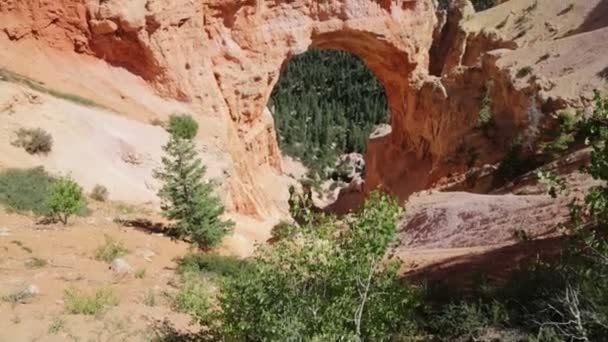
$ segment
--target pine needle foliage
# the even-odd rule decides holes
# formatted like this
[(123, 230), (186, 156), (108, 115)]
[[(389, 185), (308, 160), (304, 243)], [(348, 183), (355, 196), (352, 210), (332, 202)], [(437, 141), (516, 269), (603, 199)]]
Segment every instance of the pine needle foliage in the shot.
[(217, 245), (226, 234), (230, 232), (233, 225), (233, 221), (228, 221), (221, 218), (225, 210), (220, 200), (213, 193), (214, 188), (213, 183), (203, 181), (206, 169), (197, 155), (193, 141), (178, 134), (173, 134), (168, 142), (163, 148), (165, 155), (162, 159), (163, 166), (155, 172), (155, 176), (162, 181), (163, 185), (158, 194), (162, 201), (162, 207), (163, 215), (168, 219), (174, 221), (175, 235), (179, 238), (188, 239), (202, 248), (208, 248)]
[(364, 152), (369, 135), (377, 125), (388, 122), (388, 105), (384, 89), (362, 60), (348, 52), (342, 51), (313, 49), (293, 58), (288, 64), (273, 91), (269, 105), (273, 113), (277, 129), (280, 147), (284, 153), (300, 160), (315, 173), (323, 176), (324, 167), (333, 166), (337, 156), (347, 153), (356, 152), (360, 153)]

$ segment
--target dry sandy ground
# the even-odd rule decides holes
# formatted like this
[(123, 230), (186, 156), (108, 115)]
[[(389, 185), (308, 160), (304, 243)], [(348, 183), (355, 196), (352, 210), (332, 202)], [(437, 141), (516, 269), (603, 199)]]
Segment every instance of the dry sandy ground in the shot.
[[(104, 205), (91, 216), (77, 219), (67, 227), (57, 226), (38, 226), (32, 218), (0, 211), (0, 228), (8, 228), (9, 234), (0, 237), (0, 294), (4, 296), (31, 284), (39, 288), (40, 294), (29, 303), (14, 305), (0, 301), (0, 341), (146, 341), (153, 337), (153, 329), (159, 321), (168, 320), (178, 329), (187, 329), (190, 321), (189, 316), (172, 312), (163, 293), (176, 290), (169, 284), (176, 279), (174, 271), (175, 265), (173, 259), (187, 254), (189, 246), (182, 242), (172, 241), (169, 237), (145, 232), (111, 223), (115, 216), (129, 217), (132, 209), (123, 205)], [(64, 307), (64, 290), (70, 287), (90, 292), (103, 287), (111, 287), (118, 295), (121, 303), (100, 317), (67, 314)], [(145, 270), (145, 275), (141, 279), (132, 274), (122, 277), (113, 273), (106, 262), (94, 260), (95, 249), (104, 243), (106, 236), (121, 242), (130, 250), (124, 258), (136, 271)], [(48, 260), (48, 265), (40, 268), (27, 267), (26, 263), (34, 257)], [(151, 292), (155, 294), (156, 306), (144, 305), (144, 297)], [(64, 322), (58, 332), (49, 332), (50, 325)]]

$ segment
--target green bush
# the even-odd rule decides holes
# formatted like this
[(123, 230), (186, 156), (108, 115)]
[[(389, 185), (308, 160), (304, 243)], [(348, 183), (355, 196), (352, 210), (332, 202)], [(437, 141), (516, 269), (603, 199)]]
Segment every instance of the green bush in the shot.
[(281, 221), (271, 229), (271, 239), (275, 241), (291, 237), (293, 235), (298, 231), (297, 226), (291, 223), (283, 221)]
[(60, 177), (51, 184), (47, 201), (50, 212), (50, 216), (56, 218), (65, 225), (68, 223), (69, 217), (80, 213), (86, 209), (86, 202), (81, 188), (74, 180), (69, 177)]
[(0, 203), (13, 210), (20, 212), (32, 212), (36, 215), (48, 215), (51, 211), (47, 202), (48, 191), (55, 179), (41, 167), (30, 169), (9, 169), (0, 173)]
[(105, 202), (108, 198), (109, 193), (106, 187), (102, 185), (97, 184), (93, 189), (90, 196), (93, 200), (100, 202)]
[(411, 337), (415, 329), (414, 317), (418, 304), (417, 297), (412, 289), (397, 278), (398, 262), (385, 260), (385, 253), (395, 238), (396, 221), (401, 211), (392, 199), (374, 192), (360, 212), (347, 222), (341, 223), (330, 217), (317, 217), (312, 224), (304, 225), (300, 233), (293, 237), (281, 240), (270, 246), (261, 246), (252, 262), (251, 269), (223, 282), (219, 298), (221, 309), (220, 315), (223, 331), (228, 340), (240, 340), (255, 341), (270, 340), (281, 341), (294, 339), (310, 341), (389, 340), (400, 337)]
[(74, 288), (67, 288), (64, 293), (64, 301), (67, 312), (71, 314), (81, 314), (86, 315), (99, 316), (112, 306), (117, 306), (120, 300), (117, 294), (110, 288), (101, 288), (91, 295), (86, 294), (81, 291)]
[(173, 298), (173, 304), (176, 311), (190, 314), (195, 319), (199, 321), (205, 321), (210, 317), (211, 307), (208, 300), (209, 294), (206, 288), (206, 285), (200, 277), (192, 276), (187, 276), (182, 279), (182, 283), (178, 292)]
[(128, 253), (129, 251), (124, 245), (124, 244), (120, 242), (106, 236), (104, 244), (100, 245), (95, 252), (95, 259), (100, 261), (104, 261), (108, 263), (112, 262), (115, 258), (119, 257)]
[(250, 263), (245, 260), (230, 256), (224, 256), (213, 254), (206, 254), (199, 253), (187, 255), (177, 261), (178, 267), (178, 272), (182, 274), (193, 273), (208, 273), (228, 277), (233, 277), (244, 271), (250, 267)]
[(40, 153), (44, 154), (48, 153), (52, 150), (53, 140), (51, 134), (45, 131), (40, 128), (30, 129), (21, 128), (17, 132), (17, 139), (14, 143), (15, 146), (21, 147), (25, 149), (28, 153), (32, 154), (36, 154)]
[(172, 114), (169, 120), (168, 129), (169, 133), (174, 136), (183, 139), (192, 139), (196, 136), (198, 129), (198, 123), (190, 115), (186, 114)]

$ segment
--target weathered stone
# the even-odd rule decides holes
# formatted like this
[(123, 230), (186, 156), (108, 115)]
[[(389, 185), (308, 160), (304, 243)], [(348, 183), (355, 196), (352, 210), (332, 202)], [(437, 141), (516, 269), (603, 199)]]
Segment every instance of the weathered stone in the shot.
[(92, 32), (99, 35), (109, 34), (114, 32), (118, 29), (118, 25), (113, 21), (109, 20), (92, 20), (88, 23), (90, 23)]
[(133, 269), (129, 263), (125, 260), (121, 258), (117, 258), (112, 261), (112, 262), (110, 266), (110, 269), (117, 274), (128, 274), (133, 272)]

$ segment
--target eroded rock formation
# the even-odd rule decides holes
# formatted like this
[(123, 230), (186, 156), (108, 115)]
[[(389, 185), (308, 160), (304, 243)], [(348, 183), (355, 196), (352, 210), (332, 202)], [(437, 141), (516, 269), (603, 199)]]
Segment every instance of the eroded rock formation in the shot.
[[(530, 101), (538, 87), (513, 88), (510, 73), (496, 66), (499, 55), (482, 55), (489, 49), (514, 46), (499, 41), (483, 39), (469, 33), (459, 23), (468, 16), (466, 1), (462, 1), (458, 18), (441, 21), (447, 29), (442, 30), (433, 0), (153, 0), (0, 0), (0, 28), (11, 40), (34, 39), (45, 45), (97, 57), (143, 78), (162, 95), (190, 103), (197, 116), (206, 116), (229, 121), (226, 146), (234, 161), (234, 172), (230, 180), (232, 210), (252, 216), (264, 216), (275, 209), (262, 186), (256, 180), (260, 174), (281, 170), (281, 160), (271, 117), (266, 107), (269, 96), (280, 75), (282, 66), (292, 57), (312, 47), (347, 50), (361, 57), (385, 87), (391, 110), (391, 131), (371, 141), (366, 157), (366, 192), (380, 186), (403, 197), (426, 187), (452, 171), (444, 160), (470, 138), (471, 128), (475, 126), (480, 107), (479, 97), (484, 93), (489, 79), (495, 80), (491, 95), (495, 100), (493, 106), (497, 113), (497, 130), (505, 141), (530, 121), (529, 110), (541, 106)], [(436, 76), (428, 73), (431, 66)]]

